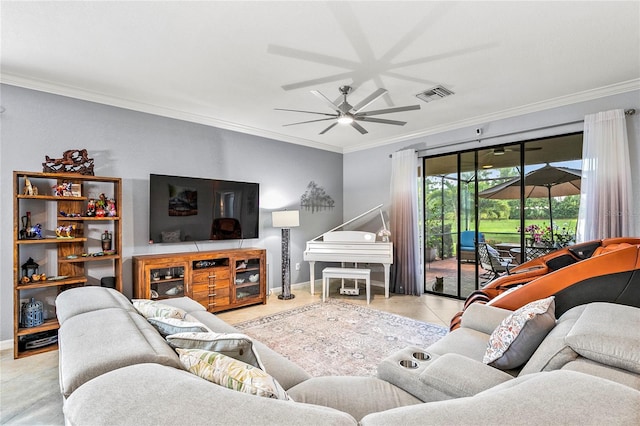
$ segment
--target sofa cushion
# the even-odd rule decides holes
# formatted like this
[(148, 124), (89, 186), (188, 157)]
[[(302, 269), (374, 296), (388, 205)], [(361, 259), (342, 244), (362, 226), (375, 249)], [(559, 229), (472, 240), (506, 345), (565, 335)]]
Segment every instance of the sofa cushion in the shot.
[(148, 318), (147, 321), (159, 332), (161, 336), (165, 337), (172, 334), (188, 332), (207, 332), (208, 330), (201, 323), (185, 321), (181, 319), (159, 317), (157, 318)]
[(59, 328), (59, 377), (62, 395), (68, 396), (88, 380), (115, 369), (133, 364), (153, 362), (182, 369), (182, 366), (176, 354), (154, 328), (140, 314), (117, 308), (110, 308), (85, 313), (68, 318)]
[(555, 309), (554, 296), (528, 303), (506, 317), (490, 336), (483, 362), (500, 369), (514, 369), (525, 363), (532, 355), (549, 332), (555, 325)]
[(70, 425), (126, 425), (145, 426), (168, 425), (209, 425), (213, 424), (228, 425), (277, 425), (281, 426), (310, 425), (357, 426), (357, 421), (347, 414), (330, 408), (273, 399), (261, 398), (227, 389), (204, 380), (186, 371), (154, 364), (141, 364), (121, 368), (99, 376), (83, 385), (65, 401), (64, 408), (65, 424)]
[(276, 399), (286, 400), (290, 399), (286, 392), (275, 379), (262, 370), (243, 362), (219, 353), (197, 349), (177, 349), (181, 362), (188, 371), (202, 378), (222, 386), (245, 393)]
[(190, 349), (199, 349), (221, 353), (232, 358), (239, 360), (262, 370), (267, 371), (264, 367), (257, 352), (253, 347), (253, 340), (248, 336), (238, 333), (191, 332), (182, 332), (166, 336), (167, 341), (173, 348)]
[(590, 425), (623, 424), (636, 425), (640, 414), (640, 392), (629, 387), (597, 377), (570, 371), (554, 371), (537, 373), (516, 378), (471, 397), (461, 398), (422, 404), (370, 414), (361, 420), (361, 426), (416, 425), (420, 424), (449, 425), (528, 425), (533, 424)]
[(607, 303), (591, 303), (586, 306), (583, 312), (565, 338), (567, 344), (581, 356), (604, 364), (628, 370), (640, 374), (640, 321), (638, 313), (638, 308), (622, 305)]
[(288, 393), (295, 401), (330, 407), (348, 413), (358, 420), (370, 413), (410, 405), (423, 403), (422, 401), (409, 393), (387, 382), (374, 377), (338, 376), (325, 376), (312, 378), (290, 389)]
[(102, 309), (115, 308), (120, 308), (132, 312), (136, 312), (130, 301), (121, 293), (113, 289), (95, 286), (86, 286), (66, 290), (58, 295), (55, 302), (58, 321), (61, 325), (68, 319), (77, 315)]
[(133, 306), (140, 314), (146, 318), (155, 318), (160, 317), (182, 319), (186, 316), (187, 312), (182, 309), (176, 307), (152, 300), (144, 299), (133, 299), (132, 302)]

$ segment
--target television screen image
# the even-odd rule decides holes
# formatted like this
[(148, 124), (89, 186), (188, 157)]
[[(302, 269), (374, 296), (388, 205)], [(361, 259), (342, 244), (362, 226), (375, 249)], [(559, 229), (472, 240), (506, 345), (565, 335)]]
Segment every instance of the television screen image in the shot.
[(214, 179), (151, 174), (149, 184), (149, 241), (155, 243), (173, 243), (177, 242), (258, 238), (259, 212), (259, 183), (229, 181)]

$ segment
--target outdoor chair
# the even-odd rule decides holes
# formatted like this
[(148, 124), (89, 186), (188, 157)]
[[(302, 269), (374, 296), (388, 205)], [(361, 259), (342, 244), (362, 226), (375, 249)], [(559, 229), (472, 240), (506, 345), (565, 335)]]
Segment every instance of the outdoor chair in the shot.
[[(478, 235), (475, 231), (467, 230), (460, 233), (460, 260), (475, 263), (476, 261), (476, 242), (484, 242), (484, 234), (480, 232)], [(476, 238), (476, 234), (478, 237), (480, 238)]]
[(486, 279), (486, 282), (490, 281), (504, 274), (510, 274), (510, 268), (518, 264), (514, 258), (510, 256), (501, 256), (500, 252), (485, 242), (478, 242), (478, 252), (480, 259), (481, 266), (486, 272), (480, 275), (481, 278)]

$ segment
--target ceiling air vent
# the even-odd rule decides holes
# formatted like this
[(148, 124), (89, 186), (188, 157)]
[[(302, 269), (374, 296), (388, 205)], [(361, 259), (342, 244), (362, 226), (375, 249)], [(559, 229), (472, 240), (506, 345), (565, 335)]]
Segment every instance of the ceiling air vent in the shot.
[(416, 95), (416, 97), (426, 102), (432, 102), (454, 94), (455, 93), (447, 89), (442, 86), (436, 86), (427, 90)]

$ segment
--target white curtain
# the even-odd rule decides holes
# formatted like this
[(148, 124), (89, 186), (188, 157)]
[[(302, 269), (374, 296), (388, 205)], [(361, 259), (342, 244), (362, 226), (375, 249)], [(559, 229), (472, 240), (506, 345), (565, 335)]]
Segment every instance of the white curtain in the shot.
[(632, 208), (631, 172), (625, 115), (622, 109), (586, 115), (584, 122), (583, 159), (581, 187), (581, 194), (576, 241), (581, 242), (614, 237), (635, 236)]
[(408, 149), (392, 154), (391, 191), (390, 226), (391, 240), (394, 245), (394, 261), (392, 268), (390, 290), (396, 293), (414, 295), (419, 295), (423, 293), (422, 277), (418, 241), (418, 227), (417, 156), (414, 150)]

